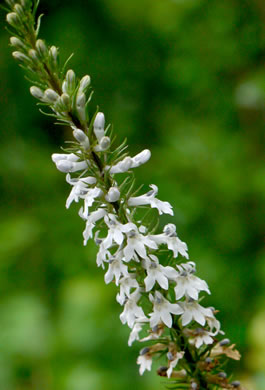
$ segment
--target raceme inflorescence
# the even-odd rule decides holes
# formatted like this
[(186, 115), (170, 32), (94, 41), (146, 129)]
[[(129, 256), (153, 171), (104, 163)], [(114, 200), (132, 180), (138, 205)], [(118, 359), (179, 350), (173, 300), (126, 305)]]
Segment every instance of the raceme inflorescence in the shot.
[(134, 170), (150, 160), (151, 152), (146, 149), (131, 158), (127, 151), (126, 139), (121, 145), (116, 145), (112, 127), (105, 125), (105, 115), (97, 110), (91, 117), (89, 104), (92, 98), (91, 81), (88, 75), (79, 79), (73, 70), (67, 69), (68, 59), (62, 67), (59, 61), (59, 52), (57, 47), (47, 45), (44, 40), (38, 38), (41, 16), (36, 18), (38, 1), (26, 0), (6, 0), (7, 22), (12, 30), (11, 45), (14, 49), (13, 56), (26, 71), (32, 85), (29, 92), (44, 106), (48, 107), (51, 111), (48, 115), (55, 118), (56, 122), (71, 127), (74, 136), (62, 153), (52, 154), (52, 160), (59, 171), (66, 173), (66, 180), (70, 187), (70, 193), (66, 201), (66, 209), (75, 201), (81, 204), (79, 215), (84, 221), (83, 241), (85, 246), (90, 238), (98, 247), (96, 261), (97, 267), (103, 267), (105, 283), (115, 282), (118, 290), (116, 298), (121, 307), (120, 321), (131, 329), (128, 344), (135, 342), (145, 343), (140, 350), (137, 362), (141, 376), (147, 370), (151, 370), (153, 358), (160, 357), (163, 365), (157, 370), (158, 375), (167, 378), (173, 389), (243, 389), (239, 381), (233, 379), (224, 372), (224, 362), (229, 359), (240, 360), (240, 354), (223, 334), (214, 308), (202, 306), (202, 293), (211, 294), (207, 283), (196, 275), (196, 264), (189, 260), (187, 244), (178, 237), (175, 224), (169, 223), (160, 229), (159, 216), (163, 214), (173, 215), (172, 205), (158, 198), (158, 187), (152, 183), (148, 192), (142, 194), (135, 187)]

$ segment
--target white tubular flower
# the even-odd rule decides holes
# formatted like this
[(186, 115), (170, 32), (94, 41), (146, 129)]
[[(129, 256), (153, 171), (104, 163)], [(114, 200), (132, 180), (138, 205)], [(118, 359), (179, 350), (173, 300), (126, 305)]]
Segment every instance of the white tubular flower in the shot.
[(152, 361), (152, 356), (147, 353), (146, 354), (140, 355), (138, 356), (137, 360), (137, 364), (140, 365), (139, 370), (140, 375), (144, 375), (142, 374), (146, 371), (144, 370), (151, 371)]
[(84, 245), (86, 245), (89, 238), (92, 238), (93, 234), (92, 233), (95, 226), (95, 223), (102, 218), (103, 218), (107, 211), (101, 208), (84, 217), (83, 212), (83, 208), (81, 208), (79, 212), (79, 214), (81, 218), (86, 219), (86, 227), (83, 233), (84, 241)]
[(73, 135), (75, 138), (86, 150), (89, 149), (90, 145), (90, 144), (89, 140), (87, 136), (83, 131), (79, 129), (75, 129), (73, 132)]
[(161, 214), (168, 214), (173, 215), (173, 212), (172, 207), (169, 202), (156, 199), (156, 196), (158, 192), (158, 187), (155, 185), (151, 185), (149, 186), (153, 189), (151, 190), (145, 194), (137, 197), (133, 197), (129, 198), (128, 203), (129, 206), (133, 206), (144, 205), (150, 204), (151, 208), (156, 208), (161, 216)]
[(170, 352), (168, 352), (167, 356), (169, 360), (169, 367), (167, 371), (167, 377), (170, 378), (172, 374), (173, 369), (175, 368), (179, 361), (179, 360), (183, 358), (184, 354), (184, 353), (182, 350), (181, 352), (177, 352), (174, 354), (173, 354)]
[(146, 149), (141, 152), (133, 157), (132, 160), (132, 168), (134, 168), (138, 167), (143, 164), (147, 162), (150, 158), (151, 157), (151, 153), (149, 149)]
[[(186, 243), (181, 241), (177, 236), (176, 232), (176, 228), (174, 224), (169, 224), (164, 227), (164, 233), (162, 234), (152, 235), (149, 237), (159, 245), (161, 244), (165, 244), (169, 247), (167, 248), (173, 251), (174, 257), (177, 257), (179, 252), (183, 257), (184, 257), (188, 259), (189, 257), (187, 252), (188, 248)], [(174, 231), (172, 231), (173, 229), (174, 226)]]
[(94, 133), (99, 143), (102, 138), (103, 138), (105, 134), (104, 132), (105, 122), (105, 118), (103, 113), (102, 112), (98, 112), (95, 118), (93, 126)]
[(117, 221), (116, 217), (112, 214), (109, 214), (104, 217), (104, 220), (109, 229), (108, 228), (108, 233), (107, 237), (103, 240), (102, 244), (106, 249), (111, 247), (113, 243), (113, 241), (119, 245), (119, 247), (122, 243), (124, 239), (124, 233), (130, 232), (131, 228), (130, 224), (126, 224), (124, 225)]
[(106, 284), (110, 283), (113, 279), (115, 276), (115, 283), (118, 287), (121, 276), (123, 276), (127, 277), (128, 275), (128, 268), (122, 261), (122, 252), (119, 252), (113, 255), (111, 259), (108, 260), (109, 266), (108, 270), (105, 275), (104, 278)]
[(96, 179), (93, 177), (78, 178), (74, 178), (72, 179), (69, 173), (66, 176), (66, 180), (69, 184), (73, 186), (69, 196), (66, 201), (66, 208), (68, 209), (73, 201), (78, 202), (80, 198), (82, 198), (87, 194), (88, 190), (88, 189), (87, 185), (91, 185), (96, 183)]
[(126, 299), (126, 297), (129, 298), (130, 296), (130, 290), (133, 288), (139, 288), (139, 285), (135, 277), (135, 274), (131, 273), (128, 276), (121, 278), (119, 282), (120, 288), (120, 292), (116, 295), (117, 302), (123, 305)]
[(200, 325), (204, 326), (206, 322), (206, 317), (212, 318), (214, 317), (211, 309), (209, 308), (205, 308), (202, 306), (197, 302), (192, 299), (189, 299), (189, 301), (181, 302), (179, 303), (182, 309), (183, 309), (183, 313), (181, 317), (182, 325), (185, 326), (191, 322), (193, 320), (200, 324)]
[(133, 163), (132, 158), (128, 156), (121, 161), (111, 167), (110, 172), (111, 174), (122, 173), (126, 172), (132, 167)]
[(157, 325), (162, 321), (168, 328), (172, 328), (172, 318), (171, 313), (179, 315), (183, 314), (184, 311), (182, 307), (181, 308), (179, 304), (173, 304), (166, 300), (163, 296), (159, 291), (155, 291), (155, 295), (154, 298), (150, 292), (149, 297), (150, 300), (153, 304), (153, 311), (150, 315), (150, 325), (151, 327), (155, 327)]
[(105, 136), (103, 137), (102, 137), (99, 143), (99, 144), (94, 147), (94, 151), (98, 152), (107, 150), (109, 147), (111, 142), (109, 137)]
[(57, 153), (53, 153), (51, 157), (53, 162), (56, 163), (62, 160), (68, 160), (72, 162), (77, 162), (79, 159), (79, 157), (73, 153), (67, 154)]
[(175, 279), (178, 275), (177, 271), (173, 268), (169, 266), (163, 267), (159, 262), (157, 257), (153, 255), (149, 255), (152, 260), (153, 261), (144, 261), (144, 266), (146, 269), (147, 275), (144, 281), (146, 287), (146, 291), (150, 291), (153, 287), (156, 281), (163, 289), (167, 290), (168, 288), (168, 279)]
[(141, 296), (140, 292), (137, 288), (136, 292), (135, 290), (126, 301), (125, 306), (124, 304), (124, 309), (120, 316), (120, 319), (123, 324), (127, 323), (131, 329), (134, 325), (135, 321), (140, 318), (146, 318), (142, 308), (141, 307), (137, 305), (137, 303)]
[(218, 334), (224, 334), (224, 333), (221, 329), (221, 325), (219, 321), (212, 315), (211, 317), (206, 316), (206, 321), (209, 327), (210, 327), (210, 331), (213, 336), (216, 336)]
[(74, 172), (82, 170), (86, 170), (88, 167), (88, 161), (74, 162), (73, 162), (69, 160), (61, 160), (55, 163), (58, 170), (64, 173)]
[[(145, 236), (138, 232), (137, 226), (131, 223), (130, 222), (129, 226), (131, 226), (131, 230), (127, 233), (127, 244), (124, 250), (125, 261), (130, 261), (133, 257), (136, 261), (138, 260), (137, 255), (138, 255), (143, 258), (147, 258), (146, 246), (152, 249), (157, 249), (157, 244), (151, 239), (147, 236)], [(127, 224), (124, 226), (129, 225)]]
[(193, 275), (195, 271), (195, 263), (189, 262), (177, 266), (179, 272), (175, 280), (177, 284), (174, 289), (175, 295), (176, 300), (178, 300), (184, 296), (191, 298), (198, 301), (198, 296), (200, 291), (205, 291), (210, 295), (210, 291), (206, 282), (203, 280)]
[(116, 187), (110, 187), (110, 188), (107, 195), (105, 197), (106, 200), (111, 203), (118, 201), (120, 197), (120, 192), (118, 188)]

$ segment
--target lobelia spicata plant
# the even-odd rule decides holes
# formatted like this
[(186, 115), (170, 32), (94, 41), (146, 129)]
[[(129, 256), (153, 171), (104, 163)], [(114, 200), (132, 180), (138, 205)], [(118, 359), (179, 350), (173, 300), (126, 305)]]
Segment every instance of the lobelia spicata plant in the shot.
[(242, 389), (241, 383), (224, 373), (224, 364), (230, 359), (240, 360), (240, 354), (224, 335), (219, 322), (215, 316), (217, 312), (213, 307), (203, 307), (201, 293), (210, 293), (207, 283), (196, 276), (196, 264), (189, 260), (187, 245), (177, 236), (175, 224), (169, 223), (160, 230), (159, 225), (159, 215), (166, 214), (173, 215), (172, 207), (168, 202), (157, 199), (158, 189), (153, 183), (147, 193), (139, 195), (140, 189), (135, 189), (134, 169), (149, 161), (151, 154), (149, 150), (144, 150), (133, 157), (128, 156), (126, 141), (116, 147), (111, 126), (106, 126), (104, 114), (97, 111), (90, 119), (89, 114), (89, 103), (92, 97), (89, 75), (78, 80), (73, 70), (67, 70), (68, 59), (64, 66), (60, 65), (58, 47), (48, 46), (42, 39), (38, 39), (41, 15), (36, 19), (38, 1), (26, 0), (6, 0), (7, 22), (12, 29), (10, 43), (14, 49), (13, 56), (26, 71), (30, 80), (34, 85), (29, 89), (32, 95), (52, 111), (49, 115), (56, 119), (57, 123), (70, 126), (73, 131), (73, 138), (62, 153), (54, 153), (51, 158), (58, 170), (66, 174), (66, 180), (72, 188), (66, 202), (66, 209), (74, 202), (82, 202), (79, 215), (85, 222), (83, 237), (85, 246), (89, 239), (93, 239), (98, 247), (96, 263), (105, 270), (104, 283), (114, 282), (119, 290), (116, 297), (118, 302), (122, 307), (121, 322), (128, 325), (131, 330), (128, 343), (130, 347), (135, 340), (145, 344), (139, 353), (137, 362), (141, 376), (145, 370), (151, 370), (152, 360), (160, 357), (163, 365), (157, 370), (157, 374), (168, 379), (167, 385), (174, 389)]

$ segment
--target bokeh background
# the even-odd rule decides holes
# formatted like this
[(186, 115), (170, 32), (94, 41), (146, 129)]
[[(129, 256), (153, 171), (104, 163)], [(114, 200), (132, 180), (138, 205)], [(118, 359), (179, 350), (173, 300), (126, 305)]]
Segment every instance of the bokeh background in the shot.
[[(61, 48), (61, 58), (66, 59), (71, 52), (75, 53), (70, 65), (80, 76), (90, 73), (95, 93), (91, 109), (98, 104), (114, 127), (119, 139), (128, 138), (131, 154), (136, 153), (147, 147), (152, 150), (152, 160), (137, 171), (138, 183), (157, 184), (160, 189), (159, 198), (170, 201), (175, 211), (174, 219), (181, 239), (188, 243), (191, 259), (197, 262), (199, 276), (207, 280), (212, 292), (206, 303), (220, 309), (219, 317), (228, 337), (236, 343), (243, 356), (242, 361), (231, 366), (236, 378), (242, 379), (249, 390), (265, 390), (265, 309), (264, 214), (265, 181), (264, 162), (265, 33), (264, 29), (265, 9), (263, 0), (63, 0), (41, 0), (40, 11), (45, 13), (40, 36)], [(77, 216), (78, 206), (66, 211), (65, 202), (69, 189), (62, 174), (56, 170), (50, 158), (71, 135), (68, 129), (53, 125), (51, 119), (41, 115), (28, 91), (29, 85), (11, 55), (4, 19), (6, 15), (0, 13), (0, 127), (1, 131), (0, 164), (0, 388), (4, 390), (130, 390), (158, 390), (164, 388), (163, 381), (152, 372), (140, 377), (135, 362), (139, 346), (127, 347), (129, 330), (119, 322), (120, 307), (115, 301), (115, 286), (104, 284), (102, 270), (97, 268), (95, 262), (96, 249), (92, 241), (86, 248), (82, 246), (83, 221)], [(163, 218), (165, 224), (173, 219)]]

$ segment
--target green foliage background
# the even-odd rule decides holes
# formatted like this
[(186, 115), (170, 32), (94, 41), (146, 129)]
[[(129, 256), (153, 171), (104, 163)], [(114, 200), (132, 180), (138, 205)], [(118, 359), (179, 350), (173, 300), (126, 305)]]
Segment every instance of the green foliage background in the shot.
[[(243, 379), (249, 390), (265, 389), (265, 270), (263, 237), (265, 181), (264, 168), (264, 118), (265, 76), (264, 61), (265, 35), (264, 28), (265, 10), (263, 0), (74, 0), (42, 0), (40, 10), (45, 13), (40, 36), (60, 47), (63, 60), (74, 51), (71, 67), (81, 76), (87, 73), (91, 75), (95, 92), (92, 108), (98, 104), (114, 127), (120, 141), (127, 135), (131, 153), (136, 153), (147, 147), (152, 151), (152, 161), (137, 170), (138, 183), (157, 184), (160, 189), (159, 198), (170, 201), (175, 211), (174, 220), (181, 239), (188, 243), (191, 259), (197, 262), (199, 276), (207, 280), (212, 292), (206, 303), (220, 309), (219, 317), (228, 337), (235, 342), (243, 355), (242, 361), (234, 366), (237, 378)], [(72, 135), (68, 129), (54, 126), (50, 119), (41, 115), (28, 91), (29, 86), (11, 55), (2, 11), (0, 30), (0, 124), (1, 132), (0, 155), (1, 195), (0, 214), (0, 388), (4, 390), (107, 390), (156, 390), (164, 388), (163, 381), (152, 372), (140, 377), (135, 361), (140, 346), (127, 347), (128, 329), (119, 322), (120, 307), (115, 301), (115, 286), (104, 286), (103, 272), (95, 264), (96, 249), (92, 241), (86, 248), (82, 246), (83, 223), (77, 215), (78, 205), (67, 212), (64, 205), (69, 189), (62, 174), (55, 169), (50, 157)]]

